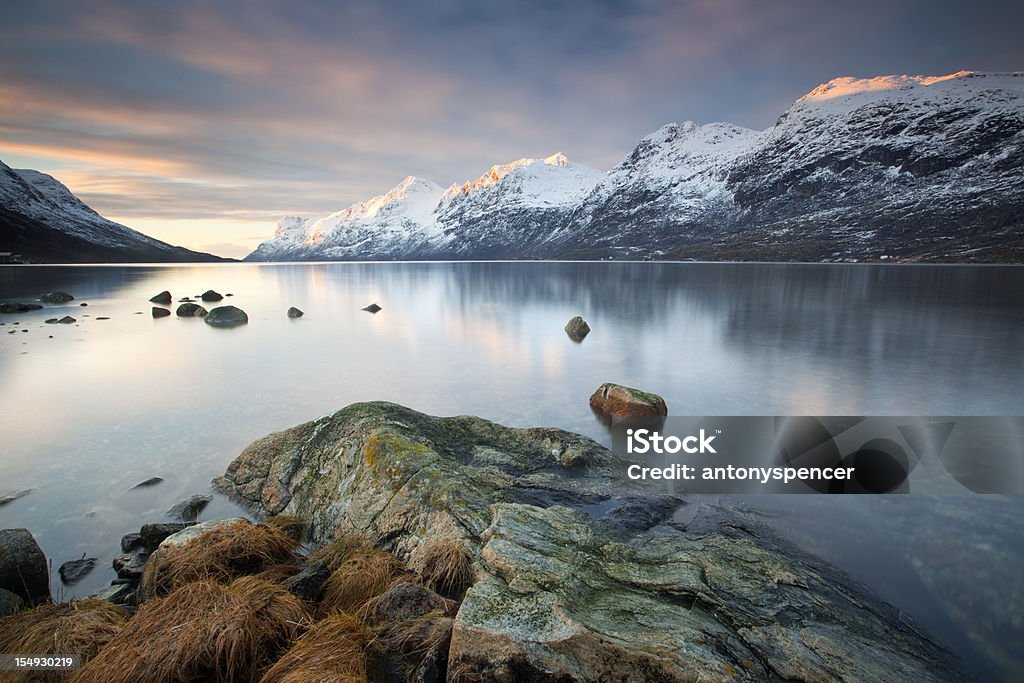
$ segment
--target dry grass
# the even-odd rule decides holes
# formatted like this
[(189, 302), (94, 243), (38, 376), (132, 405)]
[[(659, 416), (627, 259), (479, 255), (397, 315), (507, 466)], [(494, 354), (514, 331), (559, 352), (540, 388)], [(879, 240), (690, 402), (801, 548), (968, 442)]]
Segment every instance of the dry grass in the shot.
[(282, 564), (280, 565), (274, 565), (266, 567), (261, 571), (251, 576), (273, 583), (279, 584), (303, 570), (301, 566), (297, 564)]
[(259, 683), (362, 683), (370, 680), (373, 673), (376, 652), (371, 632), (355, 616), (342, 612), (337, 612), (311, 627), (304, 636), (266, 672)]
[(186, 584), (168, 595), (145, 603), (137, 613), (92, 661), (77, 672), (71, 680), (78, 682), (128, 683), (136, 681), (251, 681), (306, 628), (309, 618), (302, 602), (281, 587), (253, 577), (242, 577), (227, 587), (208, 580)]
[(307, 523), (299, 517), (287, 515), (274, 515), (264, 520), (264, 524), (278, 529), (296, 541), (301, 541), (307, 529)]
[(188, 583), (205, 580), (227, 583), (239, 576), (255, 574), (277, 565), (290, 565), (296, 563), (295, 550), (298, 543), (279, 529), (264, 525), (255, 525), (243, 520), (206, 531), (182, 546), (161, 549), (151, 557), (145, 568), (139, 595), (146, 597), (166, 594)]
[[(83, 662), (92, 659), (122, 628), (128, 616), (124, 610), (106, 601), (100, 600), (82, 600), (58, 604), (47, 604), (0, 619), (0, 652), (31, 654), (79, 654)], [(1, 680), (64, 681), (67, 675), (63, 672), (39, 672), (20, 673), (6, 672), (0, 674)]]
[(372, 599), (382, 594), (397, 581), (410, 577), (403, 562), (395, 556), (379, 550), (365, 550), (350, 557), (339, 565), (332, 573), (325, 584), (321, 607), (323, 614), (335, 611), (359, 611)]
[(447, 652), (447, 646), (450, 641), (454, 620), (440, 612), (432, 612), (419, 617), (395, 623), (382, 625), (379, 632), (379, 641), (386, 650), (400, 652), (406, 656), (418, 658), (437, 648), (443, 648)]
[(332, 572), (346, 561), (356, 555), (370, 551), (373, 547), (369, 540), (359, 535), (350, 535), (335, 540), (323, 546), (311, 554), (309, 558), (309, 562), (323, 561)]
[(472, 555), (464, 543), (456, 539), (446, 539), (437, 542), (426, 548), (420, 562), (421, 566), (420, 574), (426, 586), (443, 596), (460, 600), (473, 581)]

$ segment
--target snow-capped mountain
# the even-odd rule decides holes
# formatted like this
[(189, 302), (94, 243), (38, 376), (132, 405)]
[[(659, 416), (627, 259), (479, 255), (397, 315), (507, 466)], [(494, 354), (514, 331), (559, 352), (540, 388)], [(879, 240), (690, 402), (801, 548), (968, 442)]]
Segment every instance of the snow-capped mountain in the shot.
[(64, 185), (49, 175), (30, 169), (12, 169), (0, 161), (0, 251), (11, 251), (35, 262), (158, 261), (203, 261), (222, 260), (217, 257), (170, 245), (102, 217), (78, 198)]
[[(726, 123), (666, 125), (645, 138), (608, 174), (571, 163), (560, 154), (542, 160), (524, 159), (493, 168), (477, 180), (424, 194), (413, 219), (401, 221), (369, 212), (350, 218), (289, 223), (248, 258), (262, 260), (300, 258), (601, 258), (605, 257), (788, 260), (856, 260), (892, 257), (913, 260), (1024, 261), (1024, 74), (959, 73), (941, 77), (891, 76), (865, 79), (839, 78), (819, 86), (792, 104), (772, 128), (759, 132)], [(352, 207), (376, 205), (379, 198)]]

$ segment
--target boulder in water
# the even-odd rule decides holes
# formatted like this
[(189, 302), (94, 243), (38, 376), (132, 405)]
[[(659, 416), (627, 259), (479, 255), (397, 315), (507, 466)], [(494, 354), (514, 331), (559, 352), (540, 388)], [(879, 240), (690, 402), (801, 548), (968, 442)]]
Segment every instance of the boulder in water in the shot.
[(211, 309), (204, 319), (207, 324), (216, 327), (231, 327), (246, 324), (248, 323), (248, 316), (244, 311), (234, 306), (222, 306)]
[(172, 301), (172, 297), (169, 291), (166, 290), (154, 296), (150, 300), (150, 302), (165, 305), (170, 305)]

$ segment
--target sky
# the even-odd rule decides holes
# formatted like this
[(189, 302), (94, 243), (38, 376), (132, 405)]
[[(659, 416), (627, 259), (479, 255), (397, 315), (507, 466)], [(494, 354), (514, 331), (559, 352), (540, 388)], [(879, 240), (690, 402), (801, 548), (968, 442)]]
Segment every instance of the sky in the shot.
[(283, 215), (323, 215), (386, 191), (411, 174), (446, 185), (478, 177), (494, 164), (563, 151), (571, 160), (606, 171), (618, 163), (642, 137), (666, 123), (727, 121), (760, 130), (770, 126), (793, 100), (834, 77), (898, 74), (943, 75), (961, 70), (1024, 71), (1024, 2), (734, 0), (473, 2), (458, 0), (351, 2), (298, 0), (66, 2), (4, 0), (0, 25), (0, 160), (15, 168), (34, 168), (54, 175), (101, 214), (165, 241), (226, 256), (242, 257), (270, 235)]

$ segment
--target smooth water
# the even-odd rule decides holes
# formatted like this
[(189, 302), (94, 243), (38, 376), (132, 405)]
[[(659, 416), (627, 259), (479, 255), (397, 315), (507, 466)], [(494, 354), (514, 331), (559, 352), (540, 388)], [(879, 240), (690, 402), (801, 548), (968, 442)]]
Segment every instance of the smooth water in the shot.
[[(584, 433), (608, 444), (612, 438), (588, 408), (588, 397), (601, 382), (613, 381), (661, 393), (673, 415), (1024, 415), (1024, 268), (1014, 267), (529, 262), (525, 263), (384, 263), (370, 264), (0, 267), (0, 300), (29, 301), (52, 289), (72, 292), (75, 302), (0, 320), (0, 493), (33, 488), (32, 493), (0, 508), (0, 527), (26, 526), (55, 564), (86, 555), (100, 558), (101, 566), (76, 587), (56, 589), (66, 597), (87, 594), (108, 583), (119, 538), (191, 494), (203, 491), (249, 441), (362, 400), (387, 399), (436, 415), (475, 414), (513, 426), (555, 426)], [(911, 497), (759, 496), (742, 500), (801, 546), (843, 567), (914, 617), (959, 655), (980, 679), (1012, 678), (1024, 671), (1018, 644), (1024, 641), (1024, 539), (1021, 532), (1024, 508), (1019, 497)], [(214, 330), (199, 319), (151, 318), (149, 297), (168, 288), (175, 300), (211, 289), (235, 295), (224, 300), (249, 312), (248, 326)], [(575, 314), (582, 314), (594, 329), (581, 345), (570, 341), (561, 328)], [(202, 518), (238, 514), (233, 505), (218, 496)], [(151, 489), (130, 489), (151, 475), (167, 480)], [(76, 325), (46, 325), (45, 318), (76, 316)], [(302, 319), (288, 319), (284, 312), (293, 304), (307, 313)], [(359, 310), (373, 301), (384, 307), (376, 316)]]

